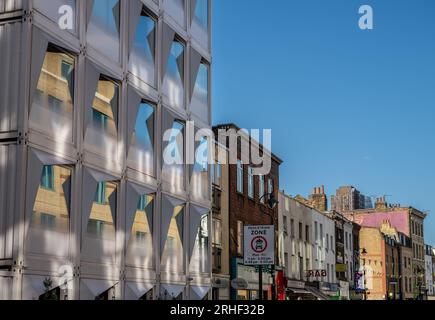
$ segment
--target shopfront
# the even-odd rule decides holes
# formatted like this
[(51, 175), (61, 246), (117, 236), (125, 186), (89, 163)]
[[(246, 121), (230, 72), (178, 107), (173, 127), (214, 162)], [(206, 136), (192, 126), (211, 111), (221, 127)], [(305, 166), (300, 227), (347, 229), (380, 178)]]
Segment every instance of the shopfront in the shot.
[[(247, 301), (254, 301), (259, 299), (259, 275), (258, 268), (244, 265), (239, 261), (236, 261), (235, 265), (233, 265), (233, 273), (231, 285), (231, 295), (232, 299), (236, 300)], [(271, 273), (267, 270), (263, 272), (263, 296), (265, 300), (271, 300), (272, 294), (272, 278)]]

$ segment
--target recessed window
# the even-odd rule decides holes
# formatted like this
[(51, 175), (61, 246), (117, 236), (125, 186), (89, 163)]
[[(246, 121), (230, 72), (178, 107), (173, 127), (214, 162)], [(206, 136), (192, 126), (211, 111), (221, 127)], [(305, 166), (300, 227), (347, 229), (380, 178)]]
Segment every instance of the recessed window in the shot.
[(214, 184), (217, 186), (221, 186), (222, 170), (222, 164), (219, 162), (217, 162), (217, 163), (213, 165), (213, 169), (212, 180), (213, 184)]
[(45, 55), (44, 61), (40, 73), (29, 116), (29, 124), (31, 128), (37, 131), (49, 135), (53, 135), (54, 139), (72, 142), (73, 121), (74, 93), (75, 59), (65, 51), (50, 44)]
[[(33, 207), (32, 216), (26, 244), (26, 251), (33, 253), (41, 254), (54, 255), (64, 257), (68, 255), (69, 245), (69, 227), (70, 217), (69, 213), (70, 209), (69, 204), (69, 200), (71, 196), (71, 169), (61, 166), (44, 166), (39, 187)], [(45, 240), (50, 238), (50, 242)]]
[(174, 121), (172, 127), (168, 141), (168, 145), (163, 152), (163, 162), (162, 179), (166, 182), (171, 184), (171, 188), (173, 192), (180, 192), (185, 190), (185, 180), (184, 176), (185, 168), (185, 144), (184, 137), (185, 127), (184, 123), (178, 121)]
[(171, 106), (180, 108), (184, 108), (184, 78), (185, 68), (184, 64), (185, 56), (185, 49), (184, 45), (179, 41), (175, 40), (172, 44), (167, 64), (167, 68), (165, 77), (163, 83), (163, 91), (168, 101)]
[(252, 200), (254, 197), (254, 169), (251, 167), (249, 167), (248, 170), (248, 195)]
[(182, 273), (184, 270), (184, 252), (183, 248), (184, 238), (183, 228), (184, 224), (184, 218), (185, 206), (176, 206), (173, 210), (172, 218), (170, 224), (166, 242), (163, 252), (162, 257), (162, 270), (169, 273)]
[(194, 9), (194, 14), (192, 18), (191, 32), (195, 38), (199, 40), (203, 47), (207, 48), (209, 43), (209, 4), (208, 0), (196, 0), (196, 5)]
[(133, 135), (129, 152), (129, 161), (132, 166), (142, 172), (150, 176), (154, 176), (155, 172), (154, 168), (155, 164), (154, 140), (155, 136), (155, 108), (149, 104), (144, 102), (140, 104), (137, 116)]
[(111, 154), (112, 155), (116, 153), (118, 140), (117, 142), (118, 134), (117, 129), (118, 123), (119, 89), (119, 85), (105, 77), (101, 76), (98, 82), (97, 89), (91, 109), (91, 119), (86, 132), (86, 146), (97, 153)]
[(243, 166), (242, 162), (239, 159), (237, 162), (237, 192), (242, 193), (244, 192), (243, 183), (243, 179), (244, 175)]
[(192, 196), (197, 199), (207, 200), (210, 196), (209, 188), (209, 184), (208, 151), (209, 151), (208, 140), (206, 137), (202, 137), (199, 143), (199, 145), (195, 153), (195, 163), (193, 167), (193, 171), (191, 183), (192, 191)]
[(136, 267), (141, 267), (152, 268), (154, 264), (152, 257), (153, 257), (153, 242), (152, 238), (154, 218), (154, 201), (155, 197), (152, 195), (142, 195), (139, 199), (136, 212), (133, 223), (132, 230), (127, 230), (127, 232), (131, 232), (131, 235), (127, 250), (127, 264)]
[(213, 245), (218, 246), (222, 246), (222, 224), (221, 220), (217, 219), (213, 219)]
[(149, 16), (143, 9), (138, 23), (135, 37), (130, 57), (130, 68), (131, 72), (145, 82), (155, 88), (155, 79), (156, 81), (155, 72), (156, 46), (156, 23), (155, 19)]
[(201, 217), (200, 227), (199, 227), (194, 246), (194, 249), (191, 261), (190, 267), (190, 271), (196, 273), (207, 273), (208, 269), (208, 265), (209, 257), (208, 259), (209, 245), (209, 226), (208, 228), (209, 220), (209, 214), (205, 212)]
[(48, 190), (53, 190), (54, 192), (54, 173), (53, 166), (44, 166), (43, 168), (43, 172), (41, 178), (41, 187)]
[(93, 0), (93, 6), (90, 20), (87, 31), (87, 38), (88, 44), (114, 61), (119, 62), (120, 58), (120, 1), (116, 0)]
[(265, 177), (263, 175), (259, 175), (259, 195), (260, 201), (263, 205), (265, 202)]
[(201, 62), (199, 69), (193, 93), (191, 104), (191, 111), (196, 115), (206, 122), (208, 122), (209, 114), (209, 96), (208, 91), (209, 81), (208, 76), (209, 78), (209, 68), (207, 64)]
[(114, 217), (116, 213), (116, 206), (112, 206), (109, 200), (115, 196), (116, 197), (117, 184), (110, 182), (100, 182), (97, 186), (93, 205), (91, 211), (90, 217), (87, 228), (87, 235), (91, 237), (100, 238), (105, 240), (114, 241), (115, 239), (115, 224)]

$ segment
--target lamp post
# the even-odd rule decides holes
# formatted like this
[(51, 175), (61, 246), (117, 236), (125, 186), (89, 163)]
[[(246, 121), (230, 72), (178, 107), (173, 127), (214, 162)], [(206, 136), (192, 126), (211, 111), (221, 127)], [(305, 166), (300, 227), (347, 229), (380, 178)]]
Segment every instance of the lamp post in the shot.
[[(364, 287), (363, 289), (364, 301), (367, 301), (367, 288), (366, 267), (364, 262), (363, 269), (363, 283)], [(367, 251), (365, 248), (361, 248), (360, 251), (361, 251), (361, 255), (363, 256), (367, 255), (368, 252)]]
[[(273, 193), (265, 193), (259, 200), (260, 202), (268, 196), (267, 205), (270, 210), (273, 210), (279, 202), (275, 199), (275, 197)], [(261, 264), (259, 267), (259, 301), (263, 300), (263, 267)], [(270, 271), (272, 278), (272, 300), (276, 300), (276, 283), (275, 279), (274, 266), (271, 266), (271, 270)], [(271, 218), (271, 225), (275, 226), (275, 219), (274, 215), (268, 212), (263, 212), (266, 214)]]

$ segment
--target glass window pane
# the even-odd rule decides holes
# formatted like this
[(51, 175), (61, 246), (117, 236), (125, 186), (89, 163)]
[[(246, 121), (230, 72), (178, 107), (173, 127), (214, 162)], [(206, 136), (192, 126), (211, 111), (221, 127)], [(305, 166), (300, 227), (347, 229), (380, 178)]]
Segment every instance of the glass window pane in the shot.
[(86, 143), (87, 147), (96, 152), (103, 152), (107, 155), (112, 155), (116, 154), (117, 148), (117, 126), (119, 95), (119, 86), (113, 82), (102, 77), (99, 81), (96, 94), (92, 106), (92, 117), (86, 133)]
[(239, 193), (243, 193), (243, 165), (241, 161), (239, 160), (238, 159), (237, 166), (237, 190)]
[(206, 49), (208, 49), (209, 43), (209, 15), (208, 0), (197, 0), (191, 27), (191, 32), (194, 38)]
[(196, 3), (195, 14), (194, 19), (196, 23), (198, 23), (199, 26), (206, 31), (208, 31), (208, 0), (197, 0)]
[(192, 190), (192, 194), (195, 199), (201, 199), (206, 200), (210, 198), (210, 194), (209, 190), (210, 188), (209, 184), (208, 151), (208, 140), (203, 137), (196, 152), (195, 159), (195, 164), (193, 169), (192, 182), (191, 180)]
[(133, 226), (127, 251), (127, 264), (138, 267), (151, 268), (153, 267), (153, 225), (154, 203), (154, 196), (150, 195), (144, 195), (140, 197)]
[(88, 26), (87, 35), (87, 40), (90, 46), (91, 46), (98, 50), (109, 58), (115, 61), (120, 61), (120, 55), (119, 34), (120, 26), (120, 4), (118, 0), (94, 0), (91, 18)]
[(209, 114), (208, 99), (209, 99), (208, 92), (208, 66), (202, 63), (200, 65), (198, 74), (193, 94), (192, 98), (191, 107), (191, 111), (196, 115), (206, 122), (208, 122), (209, 118)]
[(163, 152), (163, 160), (162, 179), (167, 183), (169, 183), (173, 192), (177, 193), (181, 192), (185, 190), (184, 171), (185, 166), (184, 145), (184, 135), (185, 127), (183, 123), (175, 121), (172, 128), (170, 137), (168, 145)]
[(112, 199), (112, 195), (116, 197), (117, 188), (117, 184), (112, 182), (107, 182), (103, 183), (99, 183), (95, 191), (95, 196), (86, 230), (85, 231), (85, 242), (82, 248), (84, 259), (95, 261), (107, 260), (114, 261), (115, 247), (115, 222), (113, 218), (116, 214), (116, 204), (113, 208), (114, 212), (112, 210), (109, 199)]
[(265, 192), (265, 177), (262, 175), (260, 175), (259, 178), (259, 197), (261, 198), (260, 202), (263, 203), (265, 203), (265, 196), (264, 198)]
[(181, 27), (185, 28), (186, 24), (185, 9), (185, 0), (163, 0), (164, 9), (166, 13), (172, 17)]
[(66, 167), (58, 166), (44, 166), (40, 184), (34, 205), (33, 212), (27, 239), (26, 251), (31, 253), (52, 255), (53, 256), (64, 257), (68, 255), (69, 247), (69, 208), (67, 199), (71, 198), (71, 194), (65, 194), (70, 191), (71, 181), (71, 170)]
[(73, 57), (55, 47), (50, 45), (45, 55), (45, 57), (31, 108), (29, 120), (29, 124), (31, 128), (40, 132), (53, 136), (57, 139), (72, 142), (73, 110), (75, 61)]
[(250, 167), (248, 169), (248, 195), (252, 200), (254, 197), (254, 169)]
[(129, 160), (130, 164), (140, 171), (150, 176), (154, 176), (154, 165), (155, 161), (154, 150), (155, 117), (155, 108), (146, 103), (141, 103), (139, 108), (132, 140), (129, 153)]
[(209, 221), (209, 216), (210, 215), (206, 214), (201, 217), (201, 222), (200, 227), (197, 234), (190, 266), (190, 271), (193, 272), (206, 273), (210, 270), (208, 270), (209, 255), (208, 256), (209, 248), (209, 229), (208, 225)]
[(180, 108), (184, 108), (184, 71), (185, 73), (184, 64), (184, 45), (178, 41), (174, 41), (172, 45), (169, 58), (168, 57), (167, 69), (163, 84), (163, 92), (167, 98), (170, 105), (176, 107)]
[(156, 21), (153, 19), (144, 12), (142, 12), (137, 28), (136, 34), (130, 57), (130, 69), (132, 73), (151, 86), (155, 87), (155, 61), (156, 39)]
[(171, 221), (165, 246), (163, 251), (162, 260), (162, 270), (168, 273), (184, 273), (184, 252), (183, 248), (184, 236), (183, 232), (184, 222), (184, 206), (179, 206), (174, 208), (173, 215)]

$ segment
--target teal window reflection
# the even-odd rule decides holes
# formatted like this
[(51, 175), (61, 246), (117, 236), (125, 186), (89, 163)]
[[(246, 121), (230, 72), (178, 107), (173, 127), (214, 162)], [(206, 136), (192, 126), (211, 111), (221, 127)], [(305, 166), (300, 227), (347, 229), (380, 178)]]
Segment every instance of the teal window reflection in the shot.
[(97, 189), (94, 201), (95, 202), (98, 204), (103, 204), (105, 203), (106, 195), (106, 184), (105, 182), (101, 182), (97, 184)]
[(43, 169), (43, 171), (41, 179), (41, 187), (45, 189), (52, 190), (54, 190), (54, 177), (53, 166), (44, 166)]

